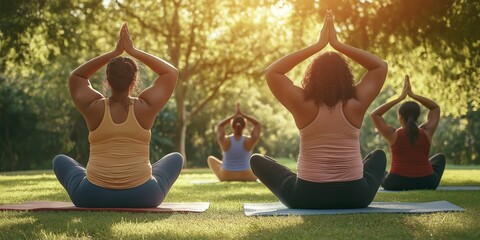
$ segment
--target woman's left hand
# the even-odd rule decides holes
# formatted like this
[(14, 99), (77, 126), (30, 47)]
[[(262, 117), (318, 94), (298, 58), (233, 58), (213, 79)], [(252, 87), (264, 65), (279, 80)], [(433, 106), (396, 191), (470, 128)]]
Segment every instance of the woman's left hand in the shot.
[(132, 55), (136, 49), (133, 44), (129, 30), (127, 25), (125, 22), (125, 29), (124, 40), (123, 38), (125, 50), (128, 54)]
[(406, 87), (405, 85), (406, 90), (406, 94), (411, 97), (414, 95), (413, 91), (412, 91), (410, 82), (409, 75), (406, 75), (405, 77), (405, 81)]
[(337, 37), (336, 30), (335, 30), (333, 14), (332, 10), (328, 10), (327, 13), (328, 24), (329, 32), (329, 38), (328, 40), (331, 46), (334, 47), (340, 43)]

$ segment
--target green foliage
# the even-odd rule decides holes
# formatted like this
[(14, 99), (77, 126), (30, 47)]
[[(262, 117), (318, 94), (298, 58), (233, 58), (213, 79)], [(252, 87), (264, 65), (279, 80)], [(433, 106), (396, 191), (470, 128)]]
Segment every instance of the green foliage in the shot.
[[(205, 166), (207, 155), (221, 156), (220, 150), (215, 140), (214, 125), (231, 113), (237, 101), (245, 111), (263, 122), (262, 137), (255, 151), (274, 156), (296, 157), (298, 153), (298, 132), (289, 113), (277, 102), (266, 85), (262, 72), (275, 59), (316, 41), (326, 9), (334, 9), (340, 40), (375, 53), (389, 62), (389, 75), (384, 89), (372, 105), (371, 110), (396, 94), (405, 74), (410, 74), (414, 90), (435, 100), (441, 106), (443, 118), (432, 143), (432, 153), (443, 152), (451, 164), (480, 164), (480, 145), (477, 140), (480, 102), (479, 76), (480, 40), (479, 20), (480, 2), (463, 0), (439, 1), (435, 0), (417, 1), (412, 0), (364, 1), (351, 0), (339, 1), (268, 0), (202, 1), (187, 0), (169, 1), (103, 1), (81, 0), (55, 1), (2, 1), (0, 5), (0, 41), (1, 103), (2, 108), (0, 170), (15, 169), (49, 168), (51, 159), (57, 153), (67, 153), (84, 164), (88, 161), (88, 134), (84, 121), (71, 102), (66, 81), (70, 71), (86, 60), (113, 48), (121, 24), (128, 21), (136, 47), (159, 55), (180, 69), (180, 78), (173, 98), (159, 114), (152, 129), (151, 157), (153, 162), (171, 151), (181, 151), (182, 137), (190, 166)], [(366, 154), (377, 147), (388, 151), (388, 145), (375, 131), (369, 118), (365, 117), (361, 134), (362, 153)], [(288, 73), (296, 84), (300, 84), (308, 60)], [(143, 65), (140, 73), (146, 87), (155, 76)], [(91, 79), (94, 88), (101, 90), (104, 73), (103, 69)], [(358, 65), (351, 63), (355, 75), (358, 80), (364, 72)], [(393, 113), (386, 118), (393, 124), (396, 120)]]

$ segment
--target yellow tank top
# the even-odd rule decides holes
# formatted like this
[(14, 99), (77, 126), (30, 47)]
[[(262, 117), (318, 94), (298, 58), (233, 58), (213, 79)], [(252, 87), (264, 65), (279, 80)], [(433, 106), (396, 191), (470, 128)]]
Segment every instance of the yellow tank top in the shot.
[(131, 98), (127, 118), (123, 123), (118, 124), (114, 123), (111, 117), (108, 99), (104, 99), (105, 103), (105, 109), (102, 121), (98, 127), (93, 131), (89, 132), (90, 152), (90, 157), (87, 166), (87, 172), (86, 177), (92, 183), (98, 186), (111, 189), (126, 189), (136, 187), (144, 183), (150, 179), (152, 174), (151, 165), (149, 159), (149, 145), (151, 136), (151, 132), (141, 127), (136, 118), (134, 112), (134, 100)]
[(321, 107), (315, 120), (304, 128), (300, 130), (300, 151), (297, 165), (298, 177), (301, 179), (313, 182), (341, 182), (357, 180), (363, 178), (363, 165), (360, 153), (359, 133), (359, 129), (350, 124), (344, 115), (342, 102), (339, 102), (332, 111), (326, 107)]

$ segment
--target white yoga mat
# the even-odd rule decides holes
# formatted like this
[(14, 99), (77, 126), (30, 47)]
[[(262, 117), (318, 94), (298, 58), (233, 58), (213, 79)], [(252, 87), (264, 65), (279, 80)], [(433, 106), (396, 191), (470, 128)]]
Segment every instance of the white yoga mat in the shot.
[(464, 211), (464, 209), (453, 204), (447, 201), (437, 201), (435, 202), (416, 203), (410, 202), (372, 202), (367, 208), (351, 209), (289, 209), (280, 202), (266, 203), (244, 203), (244, 212), (246, 216), (277, 216), (300, 215), (313, 215), (336, 214), (374, 213), (428, 213), (439, 212)]
[[(480, 186), (441, 186), (437, 187), (436, 191), (476, 191), (480, 190)], [(381, 187), (380, 187), (378, 191), (381, 192), (403, 192), (400, 190), (396, 191), (390, 190), (386, 190)], [(408, 191), (412, 191), (414, 190), (410, 190)]]

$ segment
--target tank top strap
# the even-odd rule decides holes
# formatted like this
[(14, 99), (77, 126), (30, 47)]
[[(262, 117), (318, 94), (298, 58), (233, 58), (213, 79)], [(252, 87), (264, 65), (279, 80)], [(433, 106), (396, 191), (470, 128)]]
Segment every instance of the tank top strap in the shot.
[(129, 102), (127, 118), (125, 121), (125, 122), (130, 121), (130, 120), (135, 118), (134, 112), (134, 108), (133, 106), (134, 102), (134, 98), (129, 97)]
[(110, 102), (108, 98), (105, 98), (104, 105), (105, 105), (104, 114), (102, 121), (103, 122), (107, 120), (105, 119), (109, 118), (111, 121), (110, 108)]

